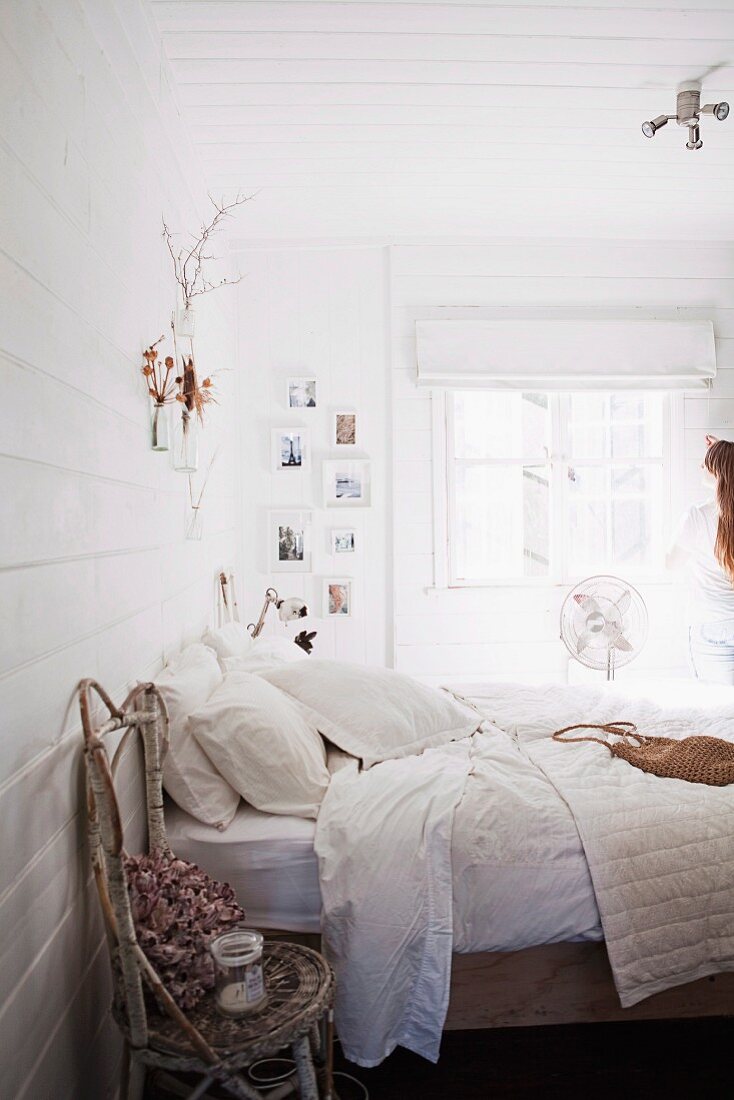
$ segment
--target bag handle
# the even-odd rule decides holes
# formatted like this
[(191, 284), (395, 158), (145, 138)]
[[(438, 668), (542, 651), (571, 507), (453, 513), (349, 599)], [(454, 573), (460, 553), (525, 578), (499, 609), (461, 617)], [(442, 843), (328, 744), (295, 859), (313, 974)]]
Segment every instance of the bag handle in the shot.
[(613, 755), (613, 745), (607, 741), (595, 736), (575, 737), (564, 738), (562, 735), (573, 730), (582, 729), (594, 729), (603, 731), (608, 734), (616, 735), (623, 738), (634, 737), (641, 747), (645, 742), (645, 738), (637, 733), (637, 728), (634, 723), (623, 721), (615, 721), (601, 724), (585, 723), (568, 726), (554, 732), (551, 738), (561, 743), (586, 742), (596, 742), (607, 748)]

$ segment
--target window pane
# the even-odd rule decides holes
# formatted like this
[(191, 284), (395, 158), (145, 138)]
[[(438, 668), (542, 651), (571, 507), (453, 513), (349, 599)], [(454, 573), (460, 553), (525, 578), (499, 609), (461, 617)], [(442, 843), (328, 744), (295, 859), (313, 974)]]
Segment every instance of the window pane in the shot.
[(662, 457), (662, 398), (656, 395), (611, 394), (609, 399), (610, 407), (610, 458), (621, 458)]
[(569, 482), (568, 564), (570, 573), (597, 572), (606, 569), (621, 571), (626, 567), (649, 569), (657, 564), (660, 551), (662, 476), (662, 466), (626, 464), (617, 466), (569, 467)]
[(464, 461), (507, 460), (546, 461), (544, 448), (548, 442), (548, 395), (537, 395), (488, 391), (468, 391), (457, 391), (454, 395), (454, 457)]
[(544, 575), (548, 572), (549, 520), (549, 474), (546, 467), (522, 467), (518, 465), (476, 465), (464, 467), (457, 464), (453, 553), (456, 576), (463, 580)]
[(587, 394), (573, 394), (570, 399), (570, 439), (572, 456), (588, 458), (602, 458), (607, 456), (609, 447), (607, 418), (608, 406), (607, 398), (604, 394), (589, 393)]
[(574, 457), (587, 459), (657, 457), (662, 457), (663, 399), (658, 395), (626, 393), (608, 394), (573, 394), (569, 402), (571, 452)]
[(523, 472), (523, 575), (528, 576), (547, 576), (549, 571), (550, 549), (550, 533), (549, 529), (550, 511), (550, 473), (548, 467), (524, 467)]
[(568, 568), (573, 573), (598, 570), (600, 563), (605, 563), (608, 559), (607, 528), (607, 471), (604, 467), (568, 467), (568, 494), (569, 510), (567, 532), (567, 548)]

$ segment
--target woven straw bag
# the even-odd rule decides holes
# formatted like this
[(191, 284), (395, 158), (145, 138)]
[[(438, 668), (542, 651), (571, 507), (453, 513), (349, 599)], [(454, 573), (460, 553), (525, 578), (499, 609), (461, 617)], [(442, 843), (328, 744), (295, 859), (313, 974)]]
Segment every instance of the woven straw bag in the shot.
[[(605, 746), (613, 755), (644, 771), (660, 777), (677, 779), (714, 786), (725, 786), (734, 782), (734, 743), (706, 735), (694, 735), (678, 740), (665, 737), (640, 735), (633, 723), (619, 721), (603, 724), (582, 724), (565, 727), (553, 733), (553, 739), (562, 743), (593, 741)], [(595, 729), (622, 738), (615, 743), (593, 736), (565, 738), (564, 734), (577, 729)]]

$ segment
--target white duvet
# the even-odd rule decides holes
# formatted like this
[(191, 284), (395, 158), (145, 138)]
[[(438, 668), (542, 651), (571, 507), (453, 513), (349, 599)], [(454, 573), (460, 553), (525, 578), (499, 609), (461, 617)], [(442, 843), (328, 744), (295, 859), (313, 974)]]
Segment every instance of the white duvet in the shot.
[(376, 1065), (399, 1044), (436, 1061), (448, 1000), (452, 953), (516, 949), (569, 939), (601, 938), (600, 919), (622, 1005), (630, 1005), (656, 991), (734, 966), (734, 787), (711, 788), (648, 776), (593, 744), (562, 746), (548, 739), (553, 730), (576, 722), (621, 719), (637, 722), (641, 731), (677, 735), (704, 732), (734, 740), (734, 692), (697, 693), (694, 705), (671, 707), (642, 698), (626, 698), (615, 689), (497, 684), (462, 691), (487, 718), (481, 730), (470, 738), (359, 772), (355, 761), (334, 774), (317, 821), (316, 847), (320, 868), (325, 945), (337, 972), (337, 1026), (346, 1056), (364, 1066)]

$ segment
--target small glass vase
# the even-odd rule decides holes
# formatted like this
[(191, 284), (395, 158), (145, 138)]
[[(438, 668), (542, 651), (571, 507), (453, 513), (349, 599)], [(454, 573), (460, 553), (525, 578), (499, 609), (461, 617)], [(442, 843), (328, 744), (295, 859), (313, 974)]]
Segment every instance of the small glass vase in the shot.
[(184, 473), (195, 473), (198, 468), (198, 437), (196, 416), (184, 408), (176, 423), (173, 453), (173, 466), (176, 471)]
[(168, 412), (165, 404), (156, 402), (153, 404), (151, 424), (151, 446), (154, 451), (167, 451), (169, 447), (170, 433)]
[(201, 506), (191, 506), (187, 509), (186, 518), (185, 537), (187, 540), (200, 541), (203, 534), (203, 518)]
[(188, 339), (193, 338), (195, 331), (195, 314), (193, 309), (190, 305), (179, 308), (175, 311), (174, 320), (175, 332), (178, 337)]

